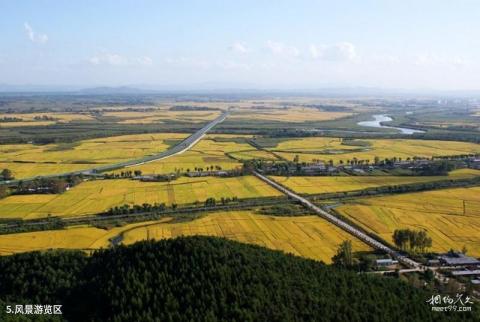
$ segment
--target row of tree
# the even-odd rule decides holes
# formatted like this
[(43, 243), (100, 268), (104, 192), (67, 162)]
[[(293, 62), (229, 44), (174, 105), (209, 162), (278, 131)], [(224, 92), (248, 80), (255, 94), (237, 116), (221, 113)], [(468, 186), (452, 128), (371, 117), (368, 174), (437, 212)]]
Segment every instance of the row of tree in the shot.
[(72, 176), (64, 178), (42, 178), (31, 181), (25, 182), (20, 181), (17, 186), (13, 189), (12, 194), (43, 194), (41, 193), (51, 194), (49, 193), (56, 194), (62, 193), (70, 188), (82, 182), (84, 180), (78, 176)]
[(406, 251), (417, 252), (425, 252), (428, 248), (432, 247), (432, 239), (428, 235), (426, 231), (422, 230), (417, 231), (408, 229), (396, 229), (393, 234), (393, 239), (396, 246), (402, 250)]
[(449, 172), (455, 169), (455, 165), (453, 162), (445, 160), (440, 160), (442, 161), (434, 161), (428, 164), (423, 165), (419, 168), (415, 168), (413, 172), (416, 175), (431, 176), (435, 176), (448, 175)]
[[(121, 206), (116, 206), (110, 209), (103, 214), (108, 216), (115, 215), (120, 215), (142, 213), (155, 212), (160, 213), (165, 211), (169, 209), (169, 207), (164, 203), (156, 203), (152, 204), (146, 203), (141, 204), (143, 205), (133, 205), (125, 204)], [(203, 207), (214, 207), (218, 205), (224, 206), (234, 202), (238, 202), (238, 197), (234, 196), (235, 197), (221, 197), (218, 202), (213, 196), (208, 198), (203, 202)], [(175, 210), (179, 207), (175, 202), (170, 205), (171, 210)], [(202, 204), (200, 201), (197, 201), (192, 205), (199, 208)]]
[(23, 121), (23, 119), (16, 117), (2, 117), (4, 118), (0, 118), (0, 122), (6, 122), (4, 123), (13, 122), (19, 122)]

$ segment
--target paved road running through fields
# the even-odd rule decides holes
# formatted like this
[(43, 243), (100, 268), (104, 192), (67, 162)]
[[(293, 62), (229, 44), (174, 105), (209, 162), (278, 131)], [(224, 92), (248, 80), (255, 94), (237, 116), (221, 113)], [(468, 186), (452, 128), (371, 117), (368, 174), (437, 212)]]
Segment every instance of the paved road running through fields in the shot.
[(217, 125), (222, 122), (228, 117), (230, 112), (226, 110), (218, 117), (187, 138), (177, 145), (167, 150), (157, 154), (138, 159), (123, 162), (89, 169), (69, 172), (28, 178), (8, 181), (0, 181), (0, 185), (15, 185), (21, 182), (27, 182), (42, 178), (53, 178), (64, 177), (83, 174), (86, 175), (94, 175), (100, 172), (108, 171), (145, 164), (146, 163), (163, 159), (185, 152), (195, 145), (207, 132)]
[(319, 215), (344, 230), (358, 238), (374, 248), (384, 251), (388, 253), (404, 264), (415, 269), (421, 269), (421, 264), (405, 256), (394, 250), (351, 225), (347, 223), (317, 206), (305, 198), (298, 195), (258, 172), (254, 172), (254, 175), (286, 195), (298, 201), (306, 207), (311, 209)]

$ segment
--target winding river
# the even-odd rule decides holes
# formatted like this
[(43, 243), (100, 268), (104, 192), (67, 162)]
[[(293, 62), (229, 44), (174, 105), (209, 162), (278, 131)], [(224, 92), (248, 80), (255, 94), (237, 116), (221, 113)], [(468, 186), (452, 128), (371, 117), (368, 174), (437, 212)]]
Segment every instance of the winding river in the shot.
[(380, 128), (386, 128), (395, 129), (399, 130), (402, 134), (405, 134), (410, 135), (416, 133), (425, 133), (425, 131), (407, 128), (395, 127), (382, 125), (381, 123), (384, 122), (389, 122), (393, 120), (392, 118), (386, 115), (381, 114), (383, 115), (378, 114), (380, 115), (373, 115), (374, 119), (374, 120), (358, 122), (357, 124), (361, 126)]

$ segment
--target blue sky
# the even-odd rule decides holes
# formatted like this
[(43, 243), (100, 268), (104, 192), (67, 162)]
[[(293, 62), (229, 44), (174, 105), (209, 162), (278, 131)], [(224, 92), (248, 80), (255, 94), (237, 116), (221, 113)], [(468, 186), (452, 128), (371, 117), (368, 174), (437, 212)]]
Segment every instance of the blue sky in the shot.
[(473, 0), (333, 1), (277, 1), (273, 0), (239, 1), (120, 1), (13, 1), (1, 0), (0, 5), (0, 84), (22, 84), (90, 86), (108, 85), (193, 86), (197, 84), (209, 84), (213, 86), (275, 88), (314, 88), (352, 86), (417, 89), (480, 89), (480, 1)]

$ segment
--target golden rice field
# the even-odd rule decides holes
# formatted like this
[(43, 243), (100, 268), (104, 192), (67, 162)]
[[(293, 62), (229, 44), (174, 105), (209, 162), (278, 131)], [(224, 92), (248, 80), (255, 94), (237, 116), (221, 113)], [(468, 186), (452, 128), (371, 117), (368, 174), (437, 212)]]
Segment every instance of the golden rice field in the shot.
[(112, 117), (118, 120), (117, 122), (121, 124), (137, 124), (160, 123), (167, 121), (196, 122), (203, 122), (212, 120), (220, 115), (220, 111), (171, 111), (167, 109), (159, 109), (153, 111), (149, 110), (145, 111), (121, 111), (104, 112), (103, 115), (108, 117)]
[(330, 263), (333, 255), (341, 242), (348, 239), (352, 240), (354, 251), (361, 251), (370, 250), (369, 246), (328, 222), (316, 216), (282, 217), (256, 215), (243, 210), (238, 212), (216, 213), (191, 221), (179, 223), (163, 223), (150, 225), (129, 230), (124, 233), (124, 243), (128, 244), (145, 239), (155, 239), (174, 238), (180, 236), (202, 235), (223, 237), (241, 242), (253, 244), (294, 254), (300, 256), (324, 261)]
[(81, 170), (85, 170), (91, 168), (95, 165), (89, 164), (72, 164), (50, 163), (10, 163), (0, 162), (0, 170), (7, 168), (11, 170), (16, 179), (20, 179), (29, 178), (41, 175), (55, 174)]
[(246, 150), (229, 153), (230, 156), (236, 159), (241, 160), (261, 159), (264, 160), (278, 160), (279, 158), (275, 156), (275, 154), (269, 151), (253, 149), (249, 149), (251, 150)]
[(301, 107), (291, 107), (287, 108), (251, 109), (236, 110), (230, 117), (231, 119), (246, 120), (262, 120), (267, 121), (290, 122), (324, 121), (336, 119), (349, 116), (353, 114), (349, 112), (331, 112), (321, 111), (315, 108)]
[[(206, 102), (186, 100), (179, 101), (175, 99), (171, 100), (159, 101), (154, 104), (135, 105), (135, 110), (145, 110), (146, 112), (158, 110), (162, 110), (169, 111), (170, 107), (182, 105), (183, 106), (202, 107), (213, 108), (221, 110), (226, 110), (230, 105), (237, 106), (250, 106), (251, 103), (240, 101), (230, 102), (226, 103), (223, 101), (210, 101)], [(106, 112), (123, 111), (131, 111), (132, 107), (131, 105), (113, 105), (111, 106), (100, 106), (91, 108), (94, 110)], [(206, 112), (204, 111), (197, 111), (192, 112)]]
[[(240, 162), (230, 157), (225, 153), (231, 153), (248, 150), (252, 151), (252, 146), (246, 143), (237, 143), (233, 141), (216, 141), (215, 138), (221, 138), (228, 139), (233, 137), (229, 135), (216, 135), (214, 136), (208, 136), (200, 141), (190, 149), (184, 152), (165, 159), (152, 162), (137, 166), (130, 167), (129, 170), (140, 170), (144, 173), (153, 174), (169, 173), (178, 170), (185, 172), (189, 169), (193, 172), (195, 168), (201, 168), (205, 169), (208, 166), (219, 166), (224, 170), (229, 170), (243, 166)], [(117, 173), (123, 171), (117, 169)]]
[(272, 176), (272, 179), (290, 189), (298, 193), (305, 194), (315, 194), (350, 191), (376, 187), (398, 185), (414, 183), (439, 181), (444, 180), (473, 178), (471, 177), (480, 176), (480, 170), (468, 169), (458, 169), (450, 172), (448, 176), (325, 176), (321, 177), (311, 176), (294, 176), (290, 177)]
[(316, 137), (293, 139), (279, 142), (275, 148), (267, 148), (280, 156), (288, 160), (293, 160), (297, 153), (301, 162), (311, 162), (315, 160), (320, 160), (327, 161), (332, 160), (336, 163), (353, 159), (374, 161), (375, 155), (381, 159), (397, 157), (404, 159), (415, 156), (425, 157), (455, 155), (480, 153), (480, 144), (464, 142), (429, 140), (395, 139), (362, 139), (361, 141), (369, 142), (372, 146), (366, 147), (347, 145), (342, 145), (342, 139), (338, 138)]
[(36, 145), (30, 144), (0, 145), (0, 168), (7, 168), (12, 170), (13, 174), (17, 179), (30, 177), (40, 175), (45, 175), (75, 170), (80, 170), (95, 167), (95, 164), (111, 164), (132, 159), (140, 158), (149, 155), (161, 152), (167, 149), (170, 146), (164, 142), (167, 140), (180, 140), (186, 138), (189, 134), (167, 133), (160, 133), (158, 134), (146, 134), (117, 136), (113, 137), (84, 140), (70, 146), (63, 144)]
[(76, 216), (103, 212), (115, 206), (149, 203), (184, 204), (198, 201), (202, 202), (211, 197), (218, 199), (222, 197), (232, 197), (245, 198), (279, 196), (280, 192), (253, 176), (226, 178), (206, 177), (192, 178), (183, 177), (171, 182), (142, 182), (128, 179), (114, 180), (100, 180), (84, 182), (62, 194), (15, 195), (0, 199), (0, 218), (16, 218), (31, 219), (45, 217), (50, 214), (56, 216)]
[[(42, 251), (52, 249), (67, 249), (90, 250), (104, 248), (108, 248), (110, 245), (109, 239), (115, 237), (124, 230), (153, 223), (154, 222), (144, 222), (127, 225), (123, 227), (115, 227), (108, 230), (87, 226), (76, 226), (61, 230), (41, 231), (24, 233), (0, 235), (0, 255), (7, 255), (24, 252), (33, 251)], [(169, 217), (155, 222), (158, 223), (170, 220)]]
[(161, 239), (195, 235), (214, 236), (222, 237), (246, 243), (254, 244), (289, 253), (330, 263), (331, 259), (340, 243), (345, 240), (352, 240), (354, 251), (363, 251), (370, 250), (369, 246), (340, 229), (317, 216), (281, 217), (255, 215), (248, 211), (230, 212), (214, 213), (191, 221), (178, 223), (160, 222), (150, 222), (133, 224), (109, 230), (85, 227), (54, 231), (24, 233), (9, 235), (0, 235), (0, 254), (4, 255), (19, 252), (57, 248), (95, 249), (108, 246), (109, 239), (121, 233), (124, 237), (123, 243), (128, 244), (147, 239)]
[(445, 252), (452, 248), (460, 251), (464, 245), (468, 248), (468, 253), (474, 256), (480, 256), (480, 186), (472, 188), (458, 188), (396, 195), (392, 196), (359, 199), (354, 203), (343, 205), (337, 208), (338, 212), (348, 217), (365, 229), (378, 235), (385, 240), (392, 241), (392, 235), (394, 230), (399, 228), (422, 229), (426, 230), (433, 241), (432, 251)]

